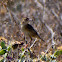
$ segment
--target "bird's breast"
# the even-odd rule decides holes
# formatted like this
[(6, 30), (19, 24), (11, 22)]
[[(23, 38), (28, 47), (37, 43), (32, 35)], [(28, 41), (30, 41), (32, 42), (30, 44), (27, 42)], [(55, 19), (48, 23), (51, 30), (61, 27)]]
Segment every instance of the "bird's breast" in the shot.
[(27, 36), (28, 35), (28, 31), (26, 25), (22, 25), (21, 28), (22, 32)]

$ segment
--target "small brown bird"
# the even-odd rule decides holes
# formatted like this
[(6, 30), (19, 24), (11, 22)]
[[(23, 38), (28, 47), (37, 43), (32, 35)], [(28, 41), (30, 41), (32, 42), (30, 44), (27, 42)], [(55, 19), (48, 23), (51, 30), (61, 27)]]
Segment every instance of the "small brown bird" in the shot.
[(28, 19), (30, 18), (25, 18), (21, 23), (21, 27), (22, 31), (25, 35), (26, 36), (31, 38), (35, 38), (40, 39), (43, 41), (45, 40), (42, 39), (41, 38), (34, 28), (29, 24), (28, 24), (30, 20)]

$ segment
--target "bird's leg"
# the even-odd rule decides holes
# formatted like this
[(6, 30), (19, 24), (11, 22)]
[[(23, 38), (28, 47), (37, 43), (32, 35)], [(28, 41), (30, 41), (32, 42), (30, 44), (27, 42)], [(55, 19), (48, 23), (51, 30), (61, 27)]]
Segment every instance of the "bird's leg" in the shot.
[(31, 46), (32, 37), (30, 36), (29, 36), (30, 37), (30, 41), (29, 42)]
[(24, 36), (25, 42), (27, 44), (26, 36)]
[(24, 48), (27, 48), (28, 44), (27, 39), (26, 41), (26, 36), (24, 36), (24, 39), (26, 44)]
[(27, 48), (28, 45), (32, 46), (31, 45), (32, 38), (33, 37), (29, 36), (30, 39), (28, 43), (25, 35), (24, 37), (26, 44), (25, 48)]

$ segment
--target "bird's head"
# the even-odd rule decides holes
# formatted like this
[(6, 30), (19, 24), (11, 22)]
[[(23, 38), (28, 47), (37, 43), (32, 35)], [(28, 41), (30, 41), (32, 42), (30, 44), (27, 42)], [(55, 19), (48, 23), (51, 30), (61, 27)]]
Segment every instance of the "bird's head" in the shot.
[(23, 18), (21, 24), (28, 24), (29, 22), (29, 18), (25, 17), (27, 18)]

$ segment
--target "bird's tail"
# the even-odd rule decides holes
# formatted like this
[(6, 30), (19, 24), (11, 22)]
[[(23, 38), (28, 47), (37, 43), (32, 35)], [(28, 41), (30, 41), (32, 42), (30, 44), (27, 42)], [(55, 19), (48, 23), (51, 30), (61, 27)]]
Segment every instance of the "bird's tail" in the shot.
[(42, 40), (43, 41), (44, 41), (38, 34), (37, 38)]

